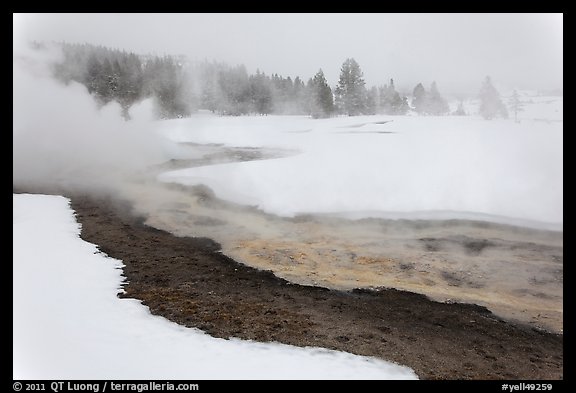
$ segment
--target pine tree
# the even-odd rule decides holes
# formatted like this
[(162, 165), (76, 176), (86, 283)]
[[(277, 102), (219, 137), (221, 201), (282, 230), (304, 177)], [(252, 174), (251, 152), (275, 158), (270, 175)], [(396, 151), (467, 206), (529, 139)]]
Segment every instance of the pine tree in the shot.
[(295, 76), (293, 84), (293, 96), (294, 110), (298, 113), (305, 113), (307, 110), (306, 103), (307, 97), (307, 93), (306, 86), (299, 76)]
[(459, 116), (466, 116), (466, 114), (462, 100), (460, 100), (457, 108), (452, 114), (452, 115)]
[(405, 115), (410, 109), (410, 106), (408, 102), (408, 98), (405, 96), (401, 98), (402, 100), (402, 102), (398, 110), (397, 114), (401, 115)]
[(368, 90), (367, 92), (366, 109), (365, 113), (371, 115), (376, 114), (377, 108), (377, 104), (379, 100), (379, 97), (378, 90), (375, 86)]
[(344, 114), (351, 116), (362, 114), (366, 112), (367, 96), (363, 74), (358, 64), (353, 58), (345, 59), (345, 61), (342, 66), (339, 82), (336, 88), (336, 100), (339, 111)]
[(222, 114), (238, 116), (249, 113), (251, 108), (249, 76), (244, 65), (240, 65), (233, 68), (228, 68), (221, 70), (218, 77), (219, 87), (223, 93), (223, 101), (220, 105), (220, 110)]
[(422, 114), (426, 113), (427, 93), (425, 89), (422, 84), (423, 83), (418, 83), (414, 89), (413, 92), (412, 106), (418, 114)]
[(394, 104), (395, 88), (393, 83), (393, 79), (390, 80), (390, 85), (384, 85), (379, 88), (379, 93), (380, 109), (382, 113), (387, 114), (393, 114), (394, 110)]
[(493, 86), (491, 82), (491, 78), (487, 76), (482, 85), (481, 90), (479, 95), (480, 101), (480, 105), (479, 112), (481, 116), (485, 119), (490, 120), (498, 116), (505, 118), (508, 118), (508, 113), (504, 105), (501, 100), (498, 92)]
[(429, 94), (427, 95), (426, 104), (426, 113), (433, 115), (441, 115), (445, 114), (449, 111), (449, 107), (447, 102), (441, 95), (438, 89), (435, 80), (431, 85)]
[(326, 80), (322, 69), (320, 69), (309, 83), (310, 88), (312, 89), (311, 94), (311, 113), (314, 118), (329, 117), (334, 111), (334, 103), (332, 91)]
[(518, 123), (517, 114), (518, 112), (523, 111), (522, 107), (523, 103), (520, 100), (518, 93), (516, 89), (514, 89), (513, 94), (510, 99), (510, 106), (514, 113), (514, 118), (516, 123)]
[(259, 114), (267, 115), (272, 112), (272, 92), (271, 83), (264, 73), (260, 73), (258, 69), (255, 75), (250, 75), (249, 80), (250, 98), (253, 111)]
[(206, 60), (199, 65), (200, 70), (199, 71), (200, 78), (199, 79), (200, 84), (199, 88), (200, 92), (200, 108), (207, 109), (214, 113), (221, 110), (220, 105), (222, 101), (223, 92), (221, 91), (218, 79), (219, 74), (218, 69), (221, 65), (214, 62), (209, 64)]
[(95, 54), (91, 54), (87, 60), (87, 64), (85, 80), (85, 84), (90, 94), (98, 95), (101, 90), (101, 82), (102, 66), (98, 58)]
[(401, 97), (401, 95), (396, 91), (393, 79), (390, 79), (390, 83), (387, 87), (386, 84), (381, 90), (381, 103), (384, 113), (392, 115), (402, 115), (406, 114), (409, 108), (406, 97)]

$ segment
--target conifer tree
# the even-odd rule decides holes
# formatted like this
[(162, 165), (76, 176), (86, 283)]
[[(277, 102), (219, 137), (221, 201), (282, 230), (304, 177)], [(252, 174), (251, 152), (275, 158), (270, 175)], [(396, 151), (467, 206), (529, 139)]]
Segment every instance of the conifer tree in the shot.
[(514, 112), (514, 116), (515, 122), (519, 123), (518, 122), (517, 116), (518, 112), (523, 111), (522, 106), (523, 104), (520, 99), (518, 93), (516, 89), (514, 89), (513, 94), (510, 99), (510, 106), (513, 112)]
[(312, 96), (311, 108), (312, 116), (316, 118), (323, 117), (329, 117), (334, 111), (334, 103), (332, 91), (326, 80), (326, 79), (321, 68), (311, 81), (310, 87), (312, 88), (311, 96)]
[(418, 114), (422, 114), (426, 113), (427, 93), (425, 89), (422, 84), (423, 83), (418, 83), (414, 89), (413, 92), (412, 106)]
[(479, 112), (481, 116), (485, 119), (490, 120), (496, 117), (500, 117), (507, 118), (508, 114), (507, 110), (505, 106), (502, 102), (499, 94), (497, 90), (492, 85), (491, 79), (488, 75), (483, 82), (479, 96), (480, 100), (480, 105)]
[(441, 95), (438, 89), (435, 80), (431, 85), (429, 94), (427, 95), (426, 112), (432, 115), (441, 115), (445, 114), (449, 111), (449, 107), (447, 102)]
[(362, 114), (366, 112), (367, 96), (363, 74), (358, 63), (352, 58), (347, 58), (342, 65), (339, 82), (336, 88), (336, 101), (339, 112), (351, 116)]

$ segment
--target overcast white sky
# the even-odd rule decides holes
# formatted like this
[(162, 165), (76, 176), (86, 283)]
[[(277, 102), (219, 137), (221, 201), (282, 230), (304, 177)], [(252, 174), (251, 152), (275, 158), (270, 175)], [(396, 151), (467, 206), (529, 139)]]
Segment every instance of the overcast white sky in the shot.
[(245, 64), (250, 73), (258, 68), (268, 74), (277, 73), (285, 76), (299, 76), (306, 81), (322, 67), (331, 86), (336, 85), (343, 60), (354, 57), (361, 66), (368, 86), (386, 83), (392, 77), (398, 86), (410, 90), (420, 81), (427, 87), (435, 79), (442, 93), (464, 91), (477, 92), (484, 77), (490, 74), (497, 85), (507, 88), (554, 89), (563, 87), (563, 14), (301, 14), (264, 14), (14, 14), (14, 43), (24, 40), (82, 42), (104, 45), (138, 53), (173, 54), (187, 54), (191, 59), (224, 61), (232, 65)]

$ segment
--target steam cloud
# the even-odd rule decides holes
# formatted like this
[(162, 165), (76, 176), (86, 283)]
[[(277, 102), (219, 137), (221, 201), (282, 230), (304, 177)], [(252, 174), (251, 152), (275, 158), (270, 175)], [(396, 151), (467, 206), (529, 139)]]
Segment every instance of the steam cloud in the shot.
[(50, 67), (62, 54), (54, 47), (38, 50), (22, 45), (14, 45), (13, 56), (13, 187), (74, 187), (82, 189), (108, 187), (118, 183), (124, 177), (166, 159), (164, 139), (155, 133), (152, 118), (153, 104), (150, 99), (132, 107), (130, 111), (131, 121), (125, 121), (121, 115), (121, 106), (114, 102), (100, 108), (84, 86), (73, 82), (66, 86), (51, 77)]

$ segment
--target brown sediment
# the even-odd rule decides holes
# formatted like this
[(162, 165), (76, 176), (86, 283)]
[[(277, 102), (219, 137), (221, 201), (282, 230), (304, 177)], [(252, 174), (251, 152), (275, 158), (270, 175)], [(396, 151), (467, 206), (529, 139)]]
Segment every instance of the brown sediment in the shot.
[(407, 220), (375, 219), (351, 220), (332, 216), (308, 214), (289, 218), (267, 214), (256, 208), (233, 204), (220, 199), (206, 186), (164, 185), (152, 182), (136, 187), (126, 194), (128, 199), (133, 200), (135, 211), (145, 216), (147, 225), (184, 237), (208, 237), (221, 244), (224, 254), (241, 263), (263, 270), (268, 270), (290, 282), (347, 291), (356, 288), (388, 287), (422, 294), (438, 301), (452, 301), (483, 305), (500, 317), (559, 333), (563, 332), (563, 233), (471, 220)]
[[(420, 294), (390, 289), (341, 291), (291, 283), (267, 271), (258, 270), (236, 262), (221, 253), (219, 244), (206, 238), (177, 237), (167, 232), (143, 225), (144, 220), (130, 214), (131, 206), (118, 204), (107, 198), (72, 195), (72, 206), (82, 227), (81, 238), (98, 245), (101, 251), (123, 261), (127, 283), (124, 296), (139, 299), (150, 308), (151, 312), (186, 326), (199, 328), (216, 337), (235, 337), (267, 342), (272, 341), (301, 346), (317, 346), (385, 359), (412, 367), (422, 379), (563, 379), (563, 336), (522, 324), (507, 322), (499, 318), (483, 307), (467, 304), (435, 302)], [(390, 264), (408, 274), (418, 265), (390, 258), (385, 261), (363, 257), (357, 263), (363, 266)], [(443, 279), (458, 285), (464, 278), (447, 272)], [(471, 244), (470, 249), (475, 253), (489, 244)], [(287, 256), (291, 263), (307, 256), (295, 254)], [(209, 224), (220, 224), (205, 218)], [(430, 240), (431, 247), (439, 246)]]

